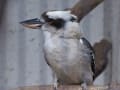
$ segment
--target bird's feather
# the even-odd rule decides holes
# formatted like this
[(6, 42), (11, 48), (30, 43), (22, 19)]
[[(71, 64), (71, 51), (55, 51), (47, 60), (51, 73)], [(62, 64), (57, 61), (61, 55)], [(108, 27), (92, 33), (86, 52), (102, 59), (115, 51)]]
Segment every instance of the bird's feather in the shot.
[(82, 40), (83, 45), (86, 46), (90, 53), (89, 53), (91, 60), (91, 68), (93, 73), (93, 77), (94, 79), (95, 69), (95, 53), (92, 46), (91, 45), (88, 41), (88, 40), (83, 37), (79, 40)]

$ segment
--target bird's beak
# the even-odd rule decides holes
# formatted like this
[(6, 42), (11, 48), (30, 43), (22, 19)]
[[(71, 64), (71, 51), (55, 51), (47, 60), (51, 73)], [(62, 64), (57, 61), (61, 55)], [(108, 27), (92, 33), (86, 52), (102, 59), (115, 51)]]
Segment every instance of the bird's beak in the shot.
[(41, 28), (41, 26), (45, 23), (44, 20), (43, 20), (36, 18), (34, 19), (26, 20), (19, 23), (26, 27), (33, 29), (37, 29)]

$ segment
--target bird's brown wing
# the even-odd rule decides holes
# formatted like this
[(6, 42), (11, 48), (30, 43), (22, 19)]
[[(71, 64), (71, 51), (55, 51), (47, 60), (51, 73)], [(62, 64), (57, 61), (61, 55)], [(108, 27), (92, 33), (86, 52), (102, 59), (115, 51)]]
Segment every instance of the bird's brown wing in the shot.
[(108, 53), (112, 48), (112, 44), (108, 41), (104, 39), (103, 38), (100, 42), (96, 43), (95, 44), (93, 47), (93, 48), (95, 52), (95, 65), (96, 63), (95, 68), (95, 74), (94, 79), (96, 79), (96, 77), (100, 75), (105, 69), (108, 63), (108, 59), (107, 55), (108, 57)]

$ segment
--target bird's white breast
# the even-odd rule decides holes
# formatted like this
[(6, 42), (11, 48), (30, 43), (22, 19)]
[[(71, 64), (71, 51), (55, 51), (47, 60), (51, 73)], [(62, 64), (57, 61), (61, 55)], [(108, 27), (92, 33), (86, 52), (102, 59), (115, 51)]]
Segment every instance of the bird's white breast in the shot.
[(76, 58), (79, 58), (80, 54), (80, 45), (79, 40), (75, 39), (67, 39), (61, 38), (58, 36), (53, 36), (48, 32), (46, 32), (45, 35), (46, 35), (44, 47), (45, 48), (45, 52), (46, 52), (48, 56), (47, 57), (48, 59), (52, 58), (50, 59), (63, 62), (67, 61), (65, 62), (72, 62), (73, 59), (79, 60)]
[[(80, 40), (76, 39), (64, 39), (56, 36), (52, 36), (48, 31), (47, 33), (44, 34), (47, 35), (45, 39), (44, 49), (45, 53), (46, 59), (52, 69), (57, 75), (57, 77), (61, 80), (66, 83), (80, 83), (80, 80), (84, 80), (84, 77), (83, 79), (82, 75), (85, 75), (85, 79), (87, 77), (90, 77), (90, 80), (92, 80), (92, 77), (90, 67), (90, 62), (87, 61), (89, 60), (85, 60), (90, 58), (86, 56), (84, 56), (84, 52), (82, 52), (82, 43), (81, 45)], [(74, 81), (70, 80), (73, 79)], [(87, 71), (87, 75), (86, 73)]]

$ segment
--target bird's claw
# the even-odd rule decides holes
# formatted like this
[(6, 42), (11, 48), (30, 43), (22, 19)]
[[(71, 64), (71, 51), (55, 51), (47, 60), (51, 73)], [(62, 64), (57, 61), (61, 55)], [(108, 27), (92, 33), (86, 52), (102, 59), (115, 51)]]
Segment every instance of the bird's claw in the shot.
[(81, 84), (82, 90), (88, 90), (86, 83), (82, 83), (84, 84)]
[(55, 90), (57, 90), (58, 86), (58, 83), (56, 79), (53, 85), (54, 89)]
[(57, 90), (57, 87), (54, 87), (54, 90)]
[(58, 84), (56, 83), (54, 83), (54, 90), (57, 90), (58, 86)]

